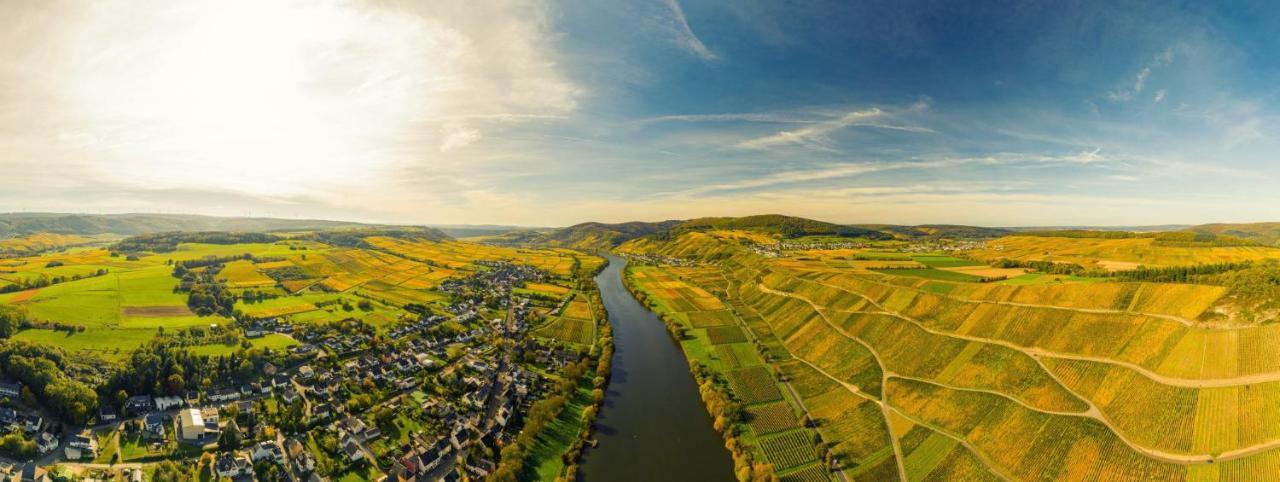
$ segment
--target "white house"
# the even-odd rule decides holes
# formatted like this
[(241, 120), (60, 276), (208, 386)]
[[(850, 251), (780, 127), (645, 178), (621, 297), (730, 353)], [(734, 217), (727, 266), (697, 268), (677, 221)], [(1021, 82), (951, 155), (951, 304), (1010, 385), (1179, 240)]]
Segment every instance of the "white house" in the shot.
[(180, 397), (174, 396), (167, 396), (163, 397), (158, 397), (154, 398), (154, 404), (158, 410), (165, 411), (174, 408), (182, 407), (184, 405), (184, 401)]
[(185, 409), (180, 412), (179, 417), (179, 432), (182, 440), (190, 442), (199, 440), (206, 434), (206, 426), (201, 411), (197, 409)]

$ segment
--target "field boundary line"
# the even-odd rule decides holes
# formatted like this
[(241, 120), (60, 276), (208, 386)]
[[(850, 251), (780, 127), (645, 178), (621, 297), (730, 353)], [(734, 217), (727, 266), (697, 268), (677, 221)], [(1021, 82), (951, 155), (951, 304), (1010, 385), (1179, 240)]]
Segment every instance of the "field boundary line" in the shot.
[[(1103, 424), (1124, 443), (1137, 452), (1154, 459), (1183, 465), (1206, 464), (1233, 460), (1280, 447), (1280, 438), (1246, 447), (1241, 447), (1222, 453), (1215, 457), (1211, 454), (1179, 454), (1148, 447), (1135, 443), (1120, 430), (1115, 425), (1093, 401), (1079, 394), (1068, 386), (1037, 357), (1027, 352), (1052, 379), (1070, 393), (1083, 401), (1088, 405), (1093, 416), (1083, 415), (1084, 417), (1093, 418)], [(789, 296), (806, 302), (816, 308), (814, 303), (801, 295), (774, 290), (761, 283), (760, 289), (781, 296)], [(864, 342), (834, 327), (842, 334), (867, 346)], [(906, 317), (899, 317), (918, 324), (919, 322)], [(1051, 415), (1056, 415), (1051, 412), (1033, 409)], [(1003, 394), (999, 394), (1007, 399), (1018, 401)], [(1078, 414), (1060, 416), (1083, 416)], [(825, 314), (818, 312), (826, 320)], [(879, 305), (867, 298), (874, 304)], [(937, 385), (949, 388), (944, 385)]]
[[(811, 282), (865, 299), (881, 311), (857, 310), (847, 312), (854, 313), (881, 314), (895, 317), (913, 323), (920, 328), (932, 334), (970, 341), (994, 344), (1017, 350), (1033, 357), (1045, 357), (1102, 363), (1127, 368), (1140, 373), (1155, 382), (1166, 385), (1189, 388), (1222, 388), (1280, 381), (1280, 372), (1262, 373), (1223, 378), (1199, 379), (1173, 377), (1157, 373), (1145, 367), (1131, 362), (1104, 357), (1061, 352), (1038, 347), (1021, 345), (1009, 341), (963, 334), (932, 328), (916, 319), (888, 309), (866, 295), (840, 287), (806, 279)], [(761, 282), (761, 288), (768, 288)]]

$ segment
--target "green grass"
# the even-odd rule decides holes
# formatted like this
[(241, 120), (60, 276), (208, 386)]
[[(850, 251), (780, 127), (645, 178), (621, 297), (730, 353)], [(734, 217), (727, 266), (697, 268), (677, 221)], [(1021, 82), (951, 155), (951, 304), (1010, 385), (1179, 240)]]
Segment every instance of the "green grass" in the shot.
[(921, 286), (921, 289), (925, 291), (945, 295), (950, 293), (957, 285), (954, 284), (936, 281), (931, 281)]
[(342, 473), (337, 475), (336, 480), (339, 482), (365, 482), (375, 480), (380, 473), (367, 461), (362, 461), (354, 467)]
[(551, 481), (557, 478), (564, 466), (560, 455), (566, 452), (577, 437), (578, 432), (583, 428), (581, 418), (584, 411), (590, 402), (590, 390), (580, 386), (558, 417), (539, 434), (530, 450), (528, 464), (533, 470), (536, 480)]
[(151, 339), (157, 332), (153, 329), (127, 329), (89, 328), (85, 332), (70, 334), (60, 331), (37, 329), (23, 330), (13, 336), (12, 339), (57, 346), (69, 351), (87, 351), (111, 360), (121, 360), (128, 356), (130, 351), (141, 346)]
[[(149, 442), (140, 434), (134, 435), (121, 434), (120, 442), (121, 459), (125, 462), (139, 462), (144, 463), (157, 462), (169, 456), (173, 450), (172, 442), (156, 451), (151, 451)], [(171, 441), (173, 440), (174, 434), (172, 427), (165, 427)]]
[(973, 266), (979, 266), (983, 264), (972, 260), (943, 255), (914, 255), (911, 259), (932, 268), (943, 268)]
[[(282, 351), (286, 350), (290, 347), (299, 344), (295, 340), (287, 336), (273, 333), (259, 338), (248, 339), (252, 348), (269, 348), (273, 350)], [(231, 354), (241, 349), (239, 344), (230, 345), (220, 344), (211, 344), (188, 347), (188, 351), (193, 355), (214, 356), (222, 356)]]
[(911, 260), (910, 256), (904, 253), (890, 252), (882, 252), (869, 251), (857, 253), (854, 257), (859, 259), (876, 260)]
[(1028, 285), (1040, 285), (1060, 283), (1095, 283), (1108, 281), (1108, 278), (1101, 278), (1083, 277), (1068, 275), (1058, 275), (1038, 273), (1028, 273), (1026, 274), (998, 282), (998, 284), (1023, 286)]
[(948, 281), (967, 282), (979, 282), (982, 278), (975, 276), (956, 272), (939, 270), (930, 268), (920, 268), (918, 269), (878, 269), (870, 270), (886, 274), (898, 276), (905, 276), (929, 279)]
[(99, 449), (99, 453), (92, 463), (105, 464), (119, 462), (119, 460), (112, 460), (118, 452), (119, 437), (113, 428), (94, 432), (94, 435), (97, 440)]

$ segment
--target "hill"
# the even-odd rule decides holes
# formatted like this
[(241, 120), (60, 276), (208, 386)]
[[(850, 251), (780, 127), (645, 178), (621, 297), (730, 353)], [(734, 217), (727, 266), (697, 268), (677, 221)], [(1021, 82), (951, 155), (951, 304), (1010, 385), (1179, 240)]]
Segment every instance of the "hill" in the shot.
[(82, 214), (60, 213), (0, 213), (0, 238), (18, 237), (38, 233), (49, 233), (67, 235), (88, 235), (103, 234), (134, 235), (176, 231), (193, 232), (223, 231), (238, 232), (294, 231), (368, 227), (373, 225), (341, 221), (224, 217), (191, 215), (149, 214)]
[(496, 236), (515, 231), (527, 231), (539, 229), (537, 228), (503, 225), (481, 225), (459, 224), (457, 225), (429, 225), (429, 227), (436, 229), (449, 236), (455, 238), (464, 238), (477, 237)]
[(722, 230), (743, 230), (775, 234), (791, 238), (806, 236), (824, 236), (861, 237), (873, 239), (886, 239), (892, 236), (884, 232), (862, 227), (842, 225), (809, 219), (775, 214), (767, 214), (741, 217), (722, 217), (700, 218), (687, 221), (676, 227), (675, 232)]
[(509, 245), (526, 244), (585, 249), (608, 249), (635, 238), (666, 232), (679, 225), (682, 221), (664, 221), (660, 222), (631, 222), (612, 224), (593, 222), (582, 223), (568, 227), (545, 230), (512, 231), (492, 238), (489, 242)]
[(783, 238), (795, 238), (807, 236), (827, 236), (878, 240), (936, 238), (993, 238), (1011, 234), (1008, 229), (955, 225), (926, 225), (910, 226), (888, 225), (845, 225), (792, 216), (766, 214), (740, 217), (712, 217), (654, 222), (632, 222), (613, 224), (594, 222), (583, 223), (563, 228), (515, 231), (504, 233), (487, 240), (491, 243), (513, 245), (520, 244), (593, 249), (607, 249), (637, 238), (646, 237), (668, 239), (690, 232), (727, 231), (745, 231)]
[[(998, 276), (968, 252), (907, 252), (875, 246), (821, 251), (758, 250), (712, 232), (633, 240), (616, 251), (634, 255), (622, 278), (637, 299), (658, 313), (678, 341), (699, 380), (724, 380), (703, 388), (739, 403), (745, 416), (724, 421), (737, 442), (773, 465), (783, 480), (805, 480), (816, 461), (839, 459), (840, 479), (816, 472), (814, 480), (1251, 480), (1280, 468), (1280, 432), (1267, 422), (1280, 373), (1280, 363), (1271, 341), (1280, 333), (1275, 298), (1277, 248), (1245, 245), (1221, 246), (1195, 241), (1196, 233), (1108, 233), (1080, 230), (1009, 236), (979, 244), (991, 256), (1118, 265), (1189, 266), (1245, 260), (1254, 264), (1148, 271), (1182, 277), (1073, 276), (1008, 269)], [(822, 442), (815, 454), (807, 440)], [(720, 405), (707, 402), (713, 417)], [(965, 273), (992, 273), (987, 279)]]
[(932, 224), (910, 226), (874, 224), (860, 224), (854, 226), (892, 234), (898, 237), (903, 237), (912, 239), (921, 238), (995, 238), (1014, 233), (1011, 229), (960, 225)]
[(1261, 223), (1243, 223), (1239, 224), (1219, 223), (1194, 226), (1187, 229), (1196, 232), (1232, 236), (1268, 245), (1280, 244), (1280, 222), (1263, 222)]

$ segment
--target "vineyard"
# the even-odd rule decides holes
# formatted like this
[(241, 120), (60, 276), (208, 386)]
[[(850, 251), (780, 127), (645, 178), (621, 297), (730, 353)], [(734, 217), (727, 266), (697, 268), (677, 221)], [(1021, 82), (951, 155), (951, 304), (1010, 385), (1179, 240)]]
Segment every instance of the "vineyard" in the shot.
[(707, 328), (707, 335), (711, 343), (715, 345), (744, 342), (748, 340), (742, 330), (735, 326), (716, 326)]
[(729, 379), (733, 392), (746, 404), (751, 404), (781, 400), (781, 395), (776, 384), (767, 368), (761, 367), (750, 367), (736, 370), (729, 372)]
[[(1253, 480), (1280, 464), (1280, 358), (1280, 324), (1214, 326), (1199, 321), (1222, 306), (1225, 289), (1211, 285), (1120, 281), (1031, 273), (996, 282), (919, 277), (899, 269), (872, 270), (855, 263), (884, 262), (914, 263), (914, 269), (962, 274), (984, 269), (976, 258), (945, 255), (909, 255), (852, 250), (808, 251), (770, 259), (710, 237), (684, 236), (662, 243), (644, 242), (622, 248), (715, 260), (719, 277), (706, 268), (647, 269), (659, 307), (671, 307), (710, 348), (689, 355), (711, 354), (734, 395), (746, 405), (746, 426), (758, 436), (758, 447), (788, 481), (809, 473), (827, 475), (821, 464), (807, 465), (803, 442), (833, 460), (849, 480), (896, 478), (900, 461), (907, 480)], [(1278, 258), (1280, 250), (1254, 247), (1177, 247), (1089, 240), (1076, 244), (1039, 236), (1031, 241), (1077, 263), (1114, 268), (1137, 258), (1156, 267), (1203, 261)], [(727, 311), (697, 310), (684, 286), (719, 295)], [(739, 332), (770, 359), (762, 366), (745, 366), (737, 349)], [(810, 416), (823, 443), (817, 447), (787, 416)], [(793, 390), (803, 410), (775, 401), (792, 396), (777, 388)]]
[(802, 430), (796, 430), (775, 435), (761, 439), (760, 443), (768, 460), (778, 468), (784, 470), (788, 468), (800, 466), (815, 461), (817, 452), (810, 434)]
[(773, 404), (750, 407), (746, 409), (748, 424), (756, 434), (767, 434), (796, 427), (798, 422), (790, 405), (784, 402)]

